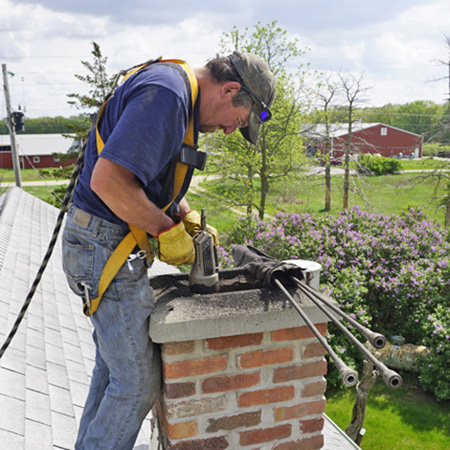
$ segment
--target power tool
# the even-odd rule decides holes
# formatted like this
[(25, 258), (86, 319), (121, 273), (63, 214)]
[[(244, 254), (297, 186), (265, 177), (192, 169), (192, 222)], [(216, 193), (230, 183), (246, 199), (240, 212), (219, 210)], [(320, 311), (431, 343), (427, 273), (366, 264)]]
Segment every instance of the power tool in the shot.
[(192, 293), (206, 294), (218, 292), (219, 287), (219, 281), (218, 264), (217, 251), (212, 237), (210, 233), (206, 231), (206, 216), (203, 208), (201, 211), (201, 230), (193, 237), (195, 252), (195, 260), (191, 267), (189, 275), (189, 285)]

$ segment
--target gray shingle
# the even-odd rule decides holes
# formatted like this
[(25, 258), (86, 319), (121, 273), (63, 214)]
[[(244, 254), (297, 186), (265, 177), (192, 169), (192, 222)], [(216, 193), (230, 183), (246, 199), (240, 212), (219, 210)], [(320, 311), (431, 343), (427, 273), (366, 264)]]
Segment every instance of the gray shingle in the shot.
[[(0, 368), (15, 371), (20, 373), (25, 374), (26, 362), (26, 356), (25, 352), (18, 350), (14, 348), (8, 348), (8, 350), (3, 356), (1, 360)], [(11, 328), (8, 326), (8, 330)]]
[(70, 389), (68, 375), (66, 366), (51, 362), (52, 361), (47, 361), (47, 365), (48, 381), (49, 385), (59, 387), (65, 389)]
[[(69, 290), (61, 264), (61, 244), (58, 240), (47, 268), (16, 336), (0, 361), (0, 448), (23, 450), (73, 449), (77, 429), (88, 390), (95, 354), (90, 321), (82, 314), (81, 300)], [(56, 209), (19, 189), (13, 188), (0, 197), (0, 340), (2, 341), (11, 328), (21, 308), (47, 249), (58, 213)], [(149, 420), (146, 420), (138, 440), (140, 450), (148, 447)]]
[[(28, 450), (48, 450), (53, 448), (53, 444), (52, 429), (50, 425), (45, 425), (39, 422), (35, 422), (31, 420), (26, 420), (25, 437), (25, 448)], [(13, 448), (24, 448), (22, 447), (10, 447)]]
[(69, 417), (74, 417), (72, 395), (70, 389), (66, 389), (59, 386), (51, 385), (50, 383), (49, 388), (50, 401), (52, 413), (55, 412), (65, 415)]
[(47, 394), (49, 393), (48, 386), (48, 377), (46, 369), (38, 368), (27, 364), (26, 375), (27, 373), (26, 382), (26, 388), (42, 393)]
[(0, 441), (5, 449), (25, 449), (25, 440), (23, 434), (18, 434), (8, 431), (0, 427)]
[(25, 427), (25, 401), (17, 399), (8, 395), (0, 394), (0, 430), (5, 430), (20, 435), (24, 435)]
[(50, 400), (48, 395), (43, 393), (28, 389), (26, 395), (26, 400), (25, 415), (26, 419), (46, 425), (51, 427), (51, 417)]
[(72, 450), (76, 439), (76, 426), (75, 422), (72, 417), (67, 415), (56, 412), (52, 412), (52, 421), (53, 441), (53, 445), (58, 448), (63, 449)]
[(0, 379), (0, 394), (11, 397), (18, 400), (25, 401), (25, 375), (21, 373), (16, 372), (9, 370), (3, 370)]

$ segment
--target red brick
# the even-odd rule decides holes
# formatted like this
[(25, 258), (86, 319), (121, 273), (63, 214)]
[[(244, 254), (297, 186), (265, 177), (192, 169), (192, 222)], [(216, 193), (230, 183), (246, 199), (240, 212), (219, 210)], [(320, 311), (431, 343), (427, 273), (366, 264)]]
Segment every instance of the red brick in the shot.
[[(315, 336), (314, 335), (308, 326), (299, 327), (286, 329), (276, 330), (272, 332), (272, 340), (274, 341), (297, 340), (310, 338)], [(315, 324), (316, 327), (321, 334), (325, 335), (327, 328), (327, 323), (322, 323), (320, 324)]]
[(301, 421), (300, 424), (300, 431), (305, 434), (309, 433), (313, 433), (322, 430), (324, 425), (324, 418), (322, 417), (320, 418), (305, 420)]
[(237, 428), (250, 427), (258, 426), (261, 422), (261, 410), (258, 411), (238, 414), (231, 416), (221, 417), (217, 419), (208, 419), (208, 426), (205, 431), (209, 433), (214, 433), (221, 430), (233, 430)]
[(245, 446), (287, 438), (291, 435), (291, 424), (286, 424), (275, 427), (264, 429), (260, 429), (245, 431), (240, 433), (240, 446)]
[(190, 353), (194, 351), (194, 341), (184, 341), (180, 342), (172, 342), (166, 343), (162, 345), (162, 349), (163, 355), (177, 355)]
[(323, 381), (312, 383), (307, 384), (303, 389), (301, 395), (304, 398), (308, 397), (312, 397), (324, 394), (326, 390), (326, 382), (324, 379)]
[(278, 368), (274, 369), (273, 380), (274, 383), (284, 383), (289, 381), (296, 380), (313, 377), (322, 376), (326, 374), (327, 370), (327, 365), (325, 360), (304, 364), (285, 367)]
[(289, 442), (280, 444), (274, 447), (274, 450), (315, 450), (322, 449), (324, 444), (323, 435), (315, 436), (293, 442)]
[(225, 337), (206, 339), (207, 345), (209, 349), (214, 350), (219, 350), (228, 349), (247, 346), (258, 345), (262, 343), (263, 333), (256, 333), (254, 334), (248, 334)]
[(200, 415), (209, 413), (210, 414), (216, 413), (222, 411), (226, 411), (228, 408), (228, 403), (226, 395), (223, 395), (218, 397), (204, 396), (186, 401), (181, 401), (170, 403), (166, 403), (164, 406), (164, 410), (168, 419), (174, 418), (181, 419), (189, 417), (196, 417)]
[(253, 372), (255, 373), (232, 375), (234, 376), (218, 376), (205, 379), (202, 383), (201, 388), (203, 393), (210, 393), (227, 391), (231, 390), (235, 390), (244, 389), (256, 385), (260, 382), (260, 372)]
[(192, 437), (198, 434), (198, 426), (196, 421), (192, 421), (181, 423), (175, 424), (171, 424), (165, 421), (164, 427), (169, 438), (174, 440), (187, 438)]
[(263, 390), (254, 391), (250, 392), (246, 392), (238, 396), (238, 403), (240, 407), (246, 407), (258, 405), (268, 404), (286, 401), (290, 400), (294, 398), (295, 392), (294, 386), (281, 386), (281, 387)]
[(195, 394), (195, 383), (191, 382), (169, 383), (165, 385), (165, 394), (168, 399), (174, 399), (187, 397)]
[(259, 367), (263, 366), (283, 363), (292, 361), (294, 353), (292, 347), (284, 347), (275, 349), (267, 350), (260, 350), (247, 353), (240, 355), (239, 359), (241, 367), (245, 369), (248, 368)]
[(274, 421), (276, 422), (298, 418), (318, 414), (322, 414), (325, 410), (326, 402), (325, 398), (317, 401), (301, 403), (293, 406), (283, 407), (278, 407), (274, 409)]
[(308, 415), (308, 408), (307, 403), (303, 403), (292, 406), (286, 407), (278, 407), (274, 409), (274, 421), (277, 422), (288, 420), (296, 418), (300, 418)]
[(187, 360), (169, 363), (163, 361), (163, 372), (165, 377), (169, 379), (173, 379), (198, 375), (217, 372), (224, 370), (227, 366), (227, 356), (223, 355), (214, 356), (200, 359)]
[(189, 441), (185, 441), (174, 444), (169, 446), (167, 450), (223, 450), (229, 447), (229, 444), (225, 436), (218, 436), (220, 437), (215, 437), (203, 439)]
[(321, 414), (325, 411), (326, 403), (326, 399), (316, 401), (307, 403), (308, 415)]
[(310, 358), (323, 357), (327, 353), (322, 344), (318, 343), (312, 343), (305, 346), (303, 354), (303, 358), (306, 359)]

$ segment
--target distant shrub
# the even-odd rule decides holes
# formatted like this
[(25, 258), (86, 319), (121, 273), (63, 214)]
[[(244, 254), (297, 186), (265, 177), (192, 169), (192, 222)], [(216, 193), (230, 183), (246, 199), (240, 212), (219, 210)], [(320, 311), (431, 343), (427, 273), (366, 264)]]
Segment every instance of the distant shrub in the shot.
[(392, 158), (388, 158), (380, 156), (374, 156), (367, 154), (361, 154), (358, 159), (358, 172), (368, 175), (373, 175), (378, 176), (398, 173), (401, 169), (401, 163), (399, 160)]
[[(230, 233), (223, 237), (219, 250), (221, 267), (234, 266), (230, 254), (234, 244), (250, 244), (280, 260), (289, 259), (308, 259), (322, 264), (321, 289), (331, 295), (343, 310), (365, 324), (387, 336), (403, 335), (408, 343), (426, 345), (436, 349), (422, 365), (424, 387), (434, 392), (437, 398), (450, 398), (450, 388), (445, 390), (440, 387), (449, 381), (450, 342), (449, 338), (450, 318), (443, 313), (450, 310), (450, 251), (449, 234), (442, 226), (429, 220), (420, 209), (411, 209), (399, 215), (368, 214), (356, 207), (336, 216), (328, 215), (316, 218), (308, 214), (292, 214), (278, 213), (272, 221), (259, 221), (255, 218), (241, 220)], [(344, 336), (330, 325), (328, 338), (338, 354), (352, 364), (362, 364), (359, 354)], [(326, 380), (331, 387), (338, 384), (337, 372), (331, 368)]]
[(442, 145), (438, 143), (425, 143), (427, 144), (423, 144), (422, 153), (423, 157), (433, 157), (438, 156), (439, 151), (450, 151), (450, 146), (448, 145)]

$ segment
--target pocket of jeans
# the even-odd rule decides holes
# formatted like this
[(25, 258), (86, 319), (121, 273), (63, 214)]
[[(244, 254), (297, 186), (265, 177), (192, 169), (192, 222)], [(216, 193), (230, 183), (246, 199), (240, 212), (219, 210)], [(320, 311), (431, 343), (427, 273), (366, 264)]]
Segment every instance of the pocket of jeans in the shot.
[(92, 277), (94, 258), (94, 246), (87, 244), (74, 244), (69, 242), (64, 238), (62, 239), (63, 251), (63, 269), (66, 274), (76, 279), (80, 279), (88, 277)]

